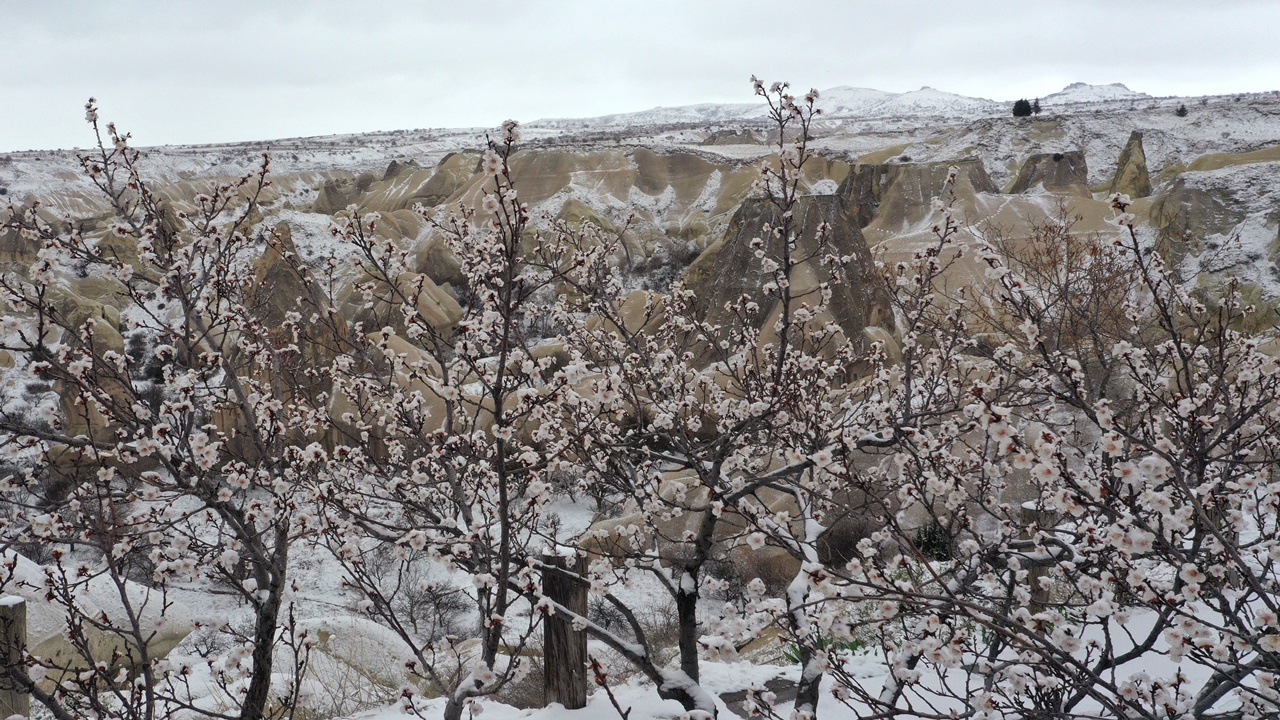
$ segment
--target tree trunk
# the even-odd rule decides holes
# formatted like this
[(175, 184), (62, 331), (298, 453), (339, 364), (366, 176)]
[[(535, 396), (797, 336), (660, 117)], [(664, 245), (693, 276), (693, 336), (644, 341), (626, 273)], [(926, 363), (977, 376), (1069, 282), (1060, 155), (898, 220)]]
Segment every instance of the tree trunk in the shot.
[(676, 581), (680, 583), (676, 593), (676, 605), (679, 636), (680, 668), (694, 682), (699, 682), (698, 634), (697, 613), (698, 599), (696, 574), (686, 569)]
[(714, 703), (707, 698), (704, 690), (699, 698), (699, 660), (697, 643), (699, 632), (697, 620), (698, 595), (696, 570), (685, 568), (677, 581), (676, 605), (679, 634), (680, 669), (693, 684), (691, 689), (677, 684), (664, 691), (660, 685), (659, 690), (660, 697), (677, 701), (688, 711), (697, 710), (705, 710), (716, 716)]
[(801, 674), (797, 687), (797, 694), (794, 705), (797, 717), (807, 717), (799, 713), (807, 712), (810, 719), (817, 717), (817, 708), (821, 683), (824, 673), (811, 671), (809, 666), (813, 660), (813, 651), (807, 647), (802, 647), (800, 660)]
[(241, 720), (261, 720), (264, 716), (266, 706), (269, 696), (271, 682), (273, 651), (278, 624), (277, 617), (281, 602), (279, 593), (272, 592), (258, 610), (254, 636), (255, 647), (252, 654), (253, 666), (251, 681), (242, 706)]
[(461, 720), (463, 711), (465, 707), (465, 700), (459, 700), (456, 693), (450, 695), (446, 703), (443, 714), (443, 720)]
[(279, 614), (283, 599), (288, 551), (288, 538), (282, 530), (276, 540), (277, 544), (273, 566), (268, 572), (267, 596), (256, 608), (252, 676), (242, 707), (240, 720), (263, 720), (270, 695), (274, 650), (279, 623)]

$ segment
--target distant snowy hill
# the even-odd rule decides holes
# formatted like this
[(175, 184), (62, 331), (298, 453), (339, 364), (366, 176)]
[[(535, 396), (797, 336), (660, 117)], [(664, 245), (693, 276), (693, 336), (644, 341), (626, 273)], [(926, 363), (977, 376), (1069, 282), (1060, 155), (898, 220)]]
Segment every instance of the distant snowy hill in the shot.
[(1044, 97), (1041, 103), (1050, 103), (1057, 105), (1125, 100), (1146, 99), (1152, 97), (1145, 93), (1137, 92), (1120, 83), (1115, 83), (1104, 85), (1093, 85), (1077, 82), (1069, 85), (1062, 90)]
[[(851, 119), (911, 116), (950, 117), (977, 117), (1003, 110), (1006, 104), (979, 98), (972, 98), (927, 87), (904, 93), (896, 93), (866, 88), (840, 86), (820, 92), (819, 106), (828, 118)], [(691, 123), (710, 124), (765, 119), (768, 110), (760, 103), (743, 103), (721, 104), (705, 103), (694, 105), (655, 108), (643, 111), (613, 114), (590, 118), (562, 118), (537, 120), (527, 125), (540, 128), (563, 128), (658, 125)]]
[(767, 109), (760, 103), (734, 103), (726, 104), (704, 103), (693, 105), (670, 107), (659, 107), (643, 111), (607, 115), (589, 118), (568, 118), (542, 119), (526, 124), (530, 127), (543, 128), (565, 128), (627, 126), (642, 126), (693, 123), (702, 124), (712, 124), (764, 119), (767, 115)]
[(926, 86), (918, 90), (894, 95), (872, 109), (869, 115), (880, 117), (922, 115), (938, 117), (974, 117), (1004, 111), (1006, 104), (984, 99), (964, 96), (939, 90)]
[(821, 92), (818, 105), (823, 109), (824, 114), (839, 117), (865, 115), (892, 98), (896, 97), (896, 93), (867, 88), (844, 86), (839, 86)]
[[(970, 119), (1006, 114), (1013, 101), (998, 101), (955, 94), (926, 86), (914, 91), (897, 93), (861, 87), (840, 86), (821, 91), (819, 105), (828, 119), (865, 119), (917, 117)], [(764, 119), (768, 110), (760, 103), (736, 103), (726, 104), (704, 103), (693, 105), (655, 108), (643, 111), (613, 114), (589, 118), (564, 118), (536, 120), (529, 127), (552, 129), (699, 124), (711, 125)], [(1059, 107), (1067, 105), (1146, 99), (1152, 96), (1131, 90), (1122, 84), (1093, 85), (1078, 82), (1042, 98), (1041, 103)]]

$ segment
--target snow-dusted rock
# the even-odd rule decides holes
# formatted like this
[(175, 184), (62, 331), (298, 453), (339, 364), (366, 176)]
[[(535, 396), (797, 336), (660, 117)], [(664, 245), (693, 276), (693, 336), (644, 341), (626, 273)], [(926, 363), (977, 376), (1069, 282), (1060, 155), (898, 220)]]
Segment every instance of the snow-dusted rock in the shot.
[[(181, 602), (169, 597), (167, 607), (160, 592), (126, 579), (119, 587), (106, 575), (99, 574), (76, 586), (71, 602), (77, 616), (99, 619), (104, 616), (126, 628), (130, 620), (125, 605), (125, 599), (148, 635), (147, 649), (152, 658), (163, 657), (193, 629), (193, 611)], [(68, 624), (68, 609), (57, 601), (49, 599), (45, 581), (49, 573), (58, 574), (57, 568), (40, 565), (11, 550), (6, 550), (1, 557), (4, 569), (0, 573), (0, 593), (22, 597), (27, 602), (28, 646), (31, 653), (55, 665), (85, 667), (85, 658), (73, 648), (66, 636)], [(124, 637), (107, 633), (86, 623), (84, 633), (94, 661), (112, 662), (113, 653), (118, 651), (129, 657), (137, 657), (136, 645)], [(87, 562), (90, 572), (101, 570)]]
[(1134, 130), (1131, 134), (1117, 162), (1116, 172), (1109, 189), (1109, 193), (1122, 193), (1134, 199), (1150, 196), (1152, 188), (1142, 141), (1142, 132)]
[(1025, 193), (1040, 188), (1047, 192), (1064, 193), (1089, 197), (1087, 165), (1083, 151), (1070, 151), (1068, 152), (1042, 153), (1033, 155), (1027, 159), (1008, 190), (1010, 194)]

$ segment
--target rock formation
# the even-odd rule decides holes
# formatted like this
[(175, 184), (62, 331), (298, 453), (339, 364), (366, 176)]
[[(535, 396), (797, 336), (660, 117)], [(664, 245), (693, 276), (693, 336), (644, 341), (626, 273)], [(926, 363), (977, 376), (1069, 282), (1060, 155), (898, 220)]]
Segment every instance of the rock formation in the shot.
[(479, 156), (471, 153), (450, 153), (442, 159), (424, 183), (412, 191), (404, 201), (400, 204), (400, 208), (411, 208), (416, 202), (427, 206), (436, 206), (446, 201), (466, 184), (478, 170)]
[(343, 178), (326, 181), (319, 189), (319, 194), (311, 208), (312, 212), (329, 215), (334, 214), (352, 204), (356, 203), (359, 197), (371, 187), (375, 180), (375, 176), (371, 173), (366, 172), (354, 178)]
[(421, 168), (414, 160), (392, 161), (385, 170), (381, 179), (369, 183), (353, 200), (363, 212), (378, 212), (385, 217), (394, 216), (403, 220), (416, 217), (411, 211), (414, 206), (420, 204), (427, 207), (432, 207), (442, 204), (467, 184), (478, 172), (479, 156), (474, 153), (449, 153), (433, 169)]
[[(147, 627), (154, 628), (147, 640), (148, 650), (153, 658), (163, 657), (192, 631), (196, 614), (188, 604), (172, 596), (166, 598), (162, 610), (157, 591), (126, 579), (117, 587), (106, 574), (88, 579), (76, 587), (74, 601), (79, 612), (93, 621), (81, 623), (84, 640), (95, 657), (110, 659), (118, 666), (127, 667), (138, 651), (119, 636), (105, 632), (98, 625), (99, 621), (127, 624), (129, 617), (121, 597), (125, 596), (130, 604), (130, 608)], [(5, 549), (0, 558), (8, 570), (5, 592), (24, 598), (27, 603), (27, 634), (30, 653), (53, 665), (64, 664), (71, 670), (85, 667), (81, 648), (74, 647), (67, 636), (67, 620), (65, 612), (50, 600), (45, 590), (46, 578), (45, 568), (11, 549)], [(51, 671), (50, 680), (58, 678)]]
[[(633, 538), (621, 530), (630, 526), (642, 528), (642, 544), (646, 546), (657, 544), (663, 557), (678, 557), (688, 551), (688, 544), (680, 539), (696, 533), (708, 506), (708, 491), (691, 471), (676, 471), (664, 475), (660, 483), (659, 495), (674, 505), (686, 507), (691, 511), (669, 518), (653, 519), (628, 502), (618, 517), (596, 520), (584, 535), (583, 548), (593, 556), (625, 555)], [(714, 537), (719, 560), (727, 562), (742, 579), (759, 578), (772, 588), (785, 588), (799, 570), (800, 562), (783, 548), (770, 546), (757, 549), (727, 541), (740, 536), (748, 524), (737, 511), (729, 509), (716, 526)], [(838, 516), (818, 544), (819, 557), (824, 561), (846, 562), (854, 556), (857, 542), (877, 529), (871, 513), (866, 511), (866, 498), (857, 490), (838, 491), (840, 505), (846, 512)], [(755, 496), (770, 512), (799, 516), (793, 496), (763, 487)], [(792, 521), (796, 531), (798, 522)]]
[[(67, 287), (53, 286), (47, 290), (49, 302), (70, 331), (63, 334), (63, 339), (77, 345), (83, 344), (82, 329), (92, 322), (92, 342), (96, 353), (114, 352), (123, 354), (125, 349), (124, 339), (119, 331), (120, 315), (114, 304), (121, 302), (117, 296), (104, 302), (77, 294)], [(96, 404), (83, 402), (74, 387), (68, 387), (68, 381), (59, 379), (54, 382), (54, 389), (58, 395), (64, 419), (64, 429), (70, 437), (84, 436), (99, 441), (111, 441), (114, 437), (115, 427), (108, 424), (102, 411)], [(108, 377), (102, 385), (116, 402), (128, 404), (131, 391)], [(119, 286), (99, 278), (86, 278), (80, 282), (89, 286), (100, 285)]]
[(35, 261), (41, 245), (38, 241), (24, 237), (16, 230), (8, 228), (0, 228), (0, 264), (12, 264), (18, 267), (14, 269), (23, 268)]
[[(351, 322), (364, 323), (366, 330), (390, 326), (400, 331), (405, 331), (403, 315), (400, 311), (400, 300), (385, 281), (365, 277), (358, 280), (362, 284), (372, 283), (375, 289), (373, 301), (365, 299), (363, 290), (353, 284), (345, 288), (339, 298), (339, 305), (342, 315)], [(463, 318), (463, 311), (457, 300), (442, 289), (426, 274), (404, 273), (398, 279), (399, 283), (398, 292), (405, 299), (416, 298), (416, 308), (422, 319), (437, 330), (446, 331)]]
[(865, 228), (878, 218), (885, 225), (901, 226), (918, 222), (931, 211), (932, 199), (941, 195), (951, 166), (960, 168), (955, 190), (958, 195), (970, 195), (980, 192), (995, 193), (999, 190), (986, 172), (981, 160), (971, 158), (949, 162), (872, 164), (863, 164), (853, 167), (837, 191), (848, 212), (860, 228)]
[[(255, 263), (255, 284), (245, 303), (260, 323), (267, 340), (277, 347), (284, 347), (293, 342), (286, 324), (287, 314), (296, 312), (300, 315), (299, 326), (303, 339), (298, 345), (300, 354), (288, 358), (272, 370), (296, 398), (312, 398), (330, 388), (323, 374), (316, 374), (313, 370), (328, 366), (343, 348), (342, 339), (346, 334), (346, 318), (334, 309), (322, 293), (305, 281), (293, 264), (297, 254), (290, 228), (285, 222), (274, 227), (272, 243)], [(243, 421), (238, 413), (220, 414), (215, 421), (223, 430), (237, 426)], [(248, 454), (248, 445), (244, 444), (240, 450)]]
[(1226, 235), (1244, 219), (1245, 211), (1230, 193), (1221, 189), (1205, 189), (1189, 184), (1184, 177), (1178, 177), (1170, 187), (1155, 198), (1150, 209), (1150, 223), (1158, 231), (1156, 246), (1167, 260), (1177, 263), (1199, 242), (1213, 235)]
[(1025, 162), (1007, 191), (1010, 195), (1028, 192), (1038, 186), (1042, 186), (1046, 191), (1089, 197), (1087, 163), (1082, 151), (1070, 151), (1063, 153), (1041, 153), (1030, 156)]
[(754, 133), (747, 129), (736, 130), (731, 129), (712, 132), (701, 144), (706, 145), (762, 144), (760, 140), (756, 138)]
[(1109, 188), (1109, 193), (1123, 193), (1134, 199), (1150, 196), (1152, 189), (1142, 142), (1142, 132), (1134, 130), (1119, 157), (1115, 175)]
[[(864, 329), (871, 326), (891, 327), (893, 323), (886, 289), (855, 221), (846, 211), (838, 196), (803, 196), (793, 210), (794, 224), (800, 231), (795, 253), (799, 257), (810, 257), (817, 252), (816, 231), (821, 222), (829, 226), (828, 244), (832, 253), (853, 258), (845, 268), (845, 281), (832, 287), (833, 293), (828, 311), (849, 341), (861, 345), (865, 343)], [(763, 199), (752, 199), (743, 203), (734, 216), (723, 238), (707, 249), (686, 271), (685, 283), (698, 297), (698, 310), (712, 323), (725, 324), (734, 322), (734, 317), (724, 306), (744, 295), (759, 300), (765, 311), (758, 316), (762, 325), (772, 314), (776, 300), (769, 303), (761, 288), (773, 278), (766, 276), (751, 244), (753, 238), (770, 238), (773, 247), (765, 247), (770, 257), (780, 255), (780, 240), (764, 233), (765, 224), (776, 226), (783, 220), (776, 206)], [(797, 267), (792, 280), (793, 292), (798, 295), (814, 289), (826, 279), (824, 269), (817, 265), (817, 260), (809, 260)]]

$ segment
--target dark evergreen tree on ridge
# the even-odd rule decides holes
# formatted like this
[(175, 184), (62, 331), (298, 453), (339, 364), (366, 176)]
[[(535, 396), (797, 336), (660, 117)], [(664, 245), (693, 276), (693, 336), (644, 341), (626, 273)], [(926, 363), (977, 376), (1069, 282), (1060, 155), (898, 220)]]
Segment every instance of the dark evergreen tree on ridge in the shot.
[(1030, 102), (1024, 98), (1025, 99), (1020, 99), (1014, 103), (1012, 111), (1014, 117), (1026, 117), (1032, 115), (1032, 106)]

